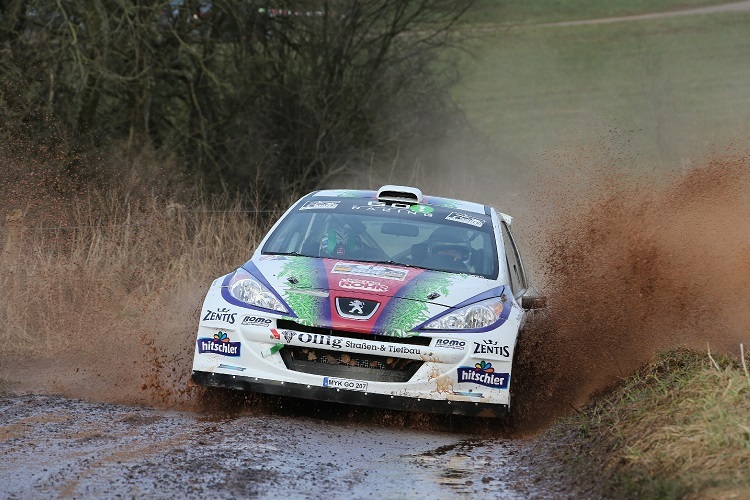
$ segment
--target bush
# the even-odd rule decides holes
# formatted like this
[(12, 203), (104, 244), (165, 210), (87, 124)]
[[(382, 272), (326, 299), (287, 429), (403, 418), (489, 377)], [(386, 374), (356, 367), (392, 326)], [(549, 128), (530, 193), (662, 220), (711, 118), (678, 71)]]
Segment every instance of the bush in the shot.
[(439, 52), (451, 42), (450, 28), (473, 3), (460, 0), (371, 0), (288, 1), (283, 10), (268, 11), (267, 3), (246, 0), (121, 2), (77, 0), (62, 3), (43, 0), (13, 1), (0, 4), (0, 74), (0, 105), (6, 137), (10, 132), (54, 148), (61, 140), (69, 145), (67, 156), (70, 174), (95, 177), (80, 160), (81, 154), (99, 152), (124, 141), (129, 146), (146, 143), (182, 158), (185, 172), (197, 174), (210, 191), (261, 189), (270, 196), (296, 188), (305, 191), (346, 169), (368, 165), (372, 155), (394, 156), (401, 148), (441, 137), (448, 122), (450, 76), (435, 63)]

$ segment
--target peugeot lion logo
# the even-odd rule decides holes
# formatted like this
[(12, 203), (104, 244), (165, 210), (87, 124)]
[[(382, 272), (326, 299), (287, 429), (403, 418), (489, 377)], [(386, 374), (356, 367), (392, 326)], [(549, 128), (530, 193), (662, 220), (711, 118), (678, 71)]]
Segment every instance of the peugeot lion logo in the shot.
[(362, 301), (358, 300), (353, 300), (348, 304), (351, 308), (349, 312), (349, 314), (365, 315), (364, 314), (362, 307), (363, 308), (364, 304)]
[(367, 320), (371, 318), (379, 308), (380, 303), (376, 301), (362, 299), (339, 297), (337, 297), (335, 301), (337, 312), (343, 318), (359, 320)]

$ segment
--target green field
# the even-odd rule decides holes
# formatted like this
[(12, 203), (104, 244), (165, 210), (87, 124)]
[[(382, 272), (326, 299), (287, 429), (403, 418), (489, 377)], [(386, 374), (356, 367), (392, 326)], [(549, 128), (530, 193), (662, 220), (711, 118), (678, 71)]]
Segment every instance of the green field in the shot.
[[(508, 174), (520, 186), (533, 174), (552, 165), (540, 165), (563, 149), (603, 143), (619, 157), (629, 158), (640, 169), (663, 171), (690, 166), (700, 156), (746, 135), (750, 103), (750, 12), (689, 15), (648, 20), (577, 26), (500, 25), (502, 8), (496, 7), (467, 33), (477, 38), (469, 40), (470, 53), (462, 56), (460, 66), (462, 79), (454, 94), (478, 134), (491, 143), (493, 165), (482, 159), (484, 172)], [(591, 10), (536, 14), (527, 6), (506, 18), (525, 18), (525, 22), (595, 18), (597, 14), (621, 15), (628, 12), (596, 2), (580, 2)], [(675, 6), (677, 2), (647, 2), (659, 6)], [(481, 192), (482, 197), (493, 203), (492, 196)], [(544, 6), (560, 2), (534, 2)]]
[(493, 22), (505, 24), (531, 24), (622, 16), (716, 5), (726, 3), (726, 0), (629, 0), (625, 2), (594, 0), (532, 0), (479, 0), (467, 14), (465, 21), (469, 23)]

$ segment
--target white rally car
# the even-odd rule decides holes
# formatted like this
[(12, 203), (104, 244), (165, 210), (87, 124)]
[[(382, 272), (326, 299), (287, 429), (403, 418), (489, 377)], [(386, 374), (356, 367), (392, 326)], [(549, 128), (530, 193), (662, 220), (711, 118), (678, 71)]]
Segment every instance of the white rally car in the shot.
[(493, 417), (505, 414), (509, 408), (513, 361), (517, 338), (528, 309), (544, 306), (543, 298), (531, 295), (522, 262), (510, 232), (511, 218), (488, 206), (453, 199), (425, 196), (417, 188), (385, 185), (379, 191), (327, 190), (314, 192), (297, 201), (275, 224), (247, 263), (212, 283), (201, 310), (191, 379), (198, 384), (327, 401), (405, 410)]

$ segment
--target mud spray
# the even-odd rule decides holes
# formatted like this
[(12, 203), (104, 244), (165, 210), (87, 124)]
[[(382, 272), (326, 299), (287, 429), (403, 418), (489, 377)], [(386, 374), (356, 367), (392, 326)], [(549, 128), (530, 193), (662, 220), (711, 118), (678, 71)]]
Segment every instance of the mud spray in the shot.
[[(521, 339), (518, 363), (520, 370), (515, 376), (513, 425), (520, 430), (534, 430), (546, 426), (555, 418), (585, 404), (591, 397), (635, 372), (659, 351), (680, 345), (703, 351), (739, 353), (740, 343), (750, 344), (750, 222), (750, 156), (746, 153), (725, 153), (667, 179), (645, 176), (623, 180), (623, 176), (613, 177), (614, 164), (584, 165), (574, 160), (577, 182), (586, 184), (576, 190), (560, 179), (548, 179), (543, 185), (563, 187), (543, 189), (536, 193), (539, 231), (533, 238), (543, 270), (543, 290), (549, 300), (549, 311), (531, 323)], [(578, 152), (576, 158), (589, 156)]]
[[(192, 385), (189, 380), (198, 314), (208, 283), (183, 283), (173, 289), (131, 289), (125, 276), (114, 280), (83, 269), (58, 269), (39, 276), (26, 269), (13, 268), (3, 271), (3, 323), (0, 329), (0, 389), (61, 394), (96, 401), (138, 404), (193, 410), (209, 408), (238, 411), (267, 411), (289, 414), (324, 415), (327, 419), (365, 421), (460, 431), (530, 433), (542, 428), (559, 416), (570, 412), (652, 359), (656, 352), (681, 344), (696, 349), (736, 353), (741, 342), (750, 345), (750, 223), (750, 157), (745, 154), (721, 154), (668, 180), (641, 177), (627, 182), (608, 175), (608, 164), (594, 167), (577, 165), (580, 190), (557, 190), (558, 179), (546, 179), (542, 184), (553, 187), (536, 190), (534, 234), (530, 239), (543, 275), (539, 288), (549, 299), (549, 311), (535, 316), (521, 337), (513, 386), (513, 412), (504, 424), (453, 417), (420, 416), (339, 405), (322, 405), (224, 392), (206, 392)], [(20, 208), (32, 214), (28, 193), (19, 197), (4, 188), (3, 218)], [(36, 204), (64, 203), (65, 196), (36, 197)], [(14, 174), (28, 180), (28, 169), (16, 169)], [(36, 213), (56, 212), (52, 205)]]

